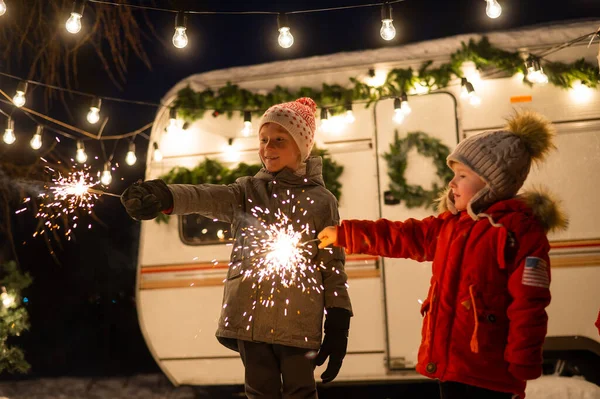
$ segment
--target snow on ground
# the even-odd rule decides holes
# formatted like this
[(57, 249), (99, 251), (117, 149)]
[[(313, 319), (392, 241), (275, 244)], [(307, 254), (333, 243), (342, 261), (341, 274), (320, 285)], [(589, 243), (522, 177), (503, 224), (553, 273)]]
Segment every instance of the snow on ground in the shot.
[(545, 376), (538, 379), (528, 382), (526, 392), (526, 399), (600, 399), (600, 387), (581, 378), (573, 377)]
[[(211, 388), (184, 386), (174, 388), (163, 374), (151, 374), (126, 377), (98, 378), (47, 378), (35, 380), (9, 381), (0, 382), (0, 399), (179, 399), (188, 399), (229, 398), (236, 399), (244, 397), (242, 387), (222, 388)], [(527, 399), (600, 399), (600, 387), (592, 383), (576, 377), (545, 376), (536, 380), (529, 382), (526, 391)], [(411, 394), (399, 396), (409, 399), (414, 397), (414, 390)], [(323, 392), (323, 397), (338, 397), (338, 395), (331, 396)], [(437, 397), (426, 397), (419, 395), (425, 399), (437, 399)], [(356, 396), (343, 394), (348, 398)]]

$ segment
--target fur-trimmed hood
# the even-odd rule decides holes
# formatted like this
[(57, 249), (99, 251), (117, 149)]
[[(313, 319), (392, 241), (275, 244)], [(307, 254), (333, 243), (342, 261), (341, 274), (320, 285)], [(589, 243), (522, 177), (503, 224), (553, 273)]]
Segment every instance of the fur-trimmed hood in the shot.
[[(536, 218), (547, 232), (565, 230), (568, 226), (568, 218), (561, 206), (559, 201), (546, 189), (541, 187), (525, 191), (513, 198), (522, 201)], [(438, 199), (437, 211), (441, 213), (448, 211), (454, 214), (458, 213), (451, 198), (452, 198), (451, 189), (447, 188)], [(471, 215), (474, 220), (478, 220), (482, 214), (478, 214), (477, 216)]]

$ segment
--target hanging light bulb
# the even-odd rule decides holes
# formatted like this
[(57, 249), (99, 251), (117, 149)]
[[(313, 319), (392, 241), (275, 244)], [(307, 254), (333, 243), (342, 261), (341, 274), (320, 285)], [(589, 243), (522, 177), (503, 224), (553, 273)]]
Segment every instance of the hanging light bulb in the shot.
[(402, 110), (401, 105), (401, 99), (397, 97), (397, 98), (394, 99), (394, 110), (393, 121), (397, 124), (401, 124), (404, 122), (405, 114)]
[(100, 112), (101, 104), (101, 99), (99, 98), (94, 98), (91, 104), (90, 109), (87, 115), (87, 121), (91, 124), (95, 124), (99, 121), (100, 117), (99, 112)]
[(329, 118), (329, 113), (327, 109), (328, 108), (322, 108), (320, 116), (320, 129), (324, 132), (329, 132), (330, 123)]
[(350, 124), (354, 123), (356, 119), (353, 113), (353, 108), (352, 103), (350, 103), (346, 105), (346, 111), (345, 115), (344, 120), (346, 124)]
[(0, 295), (0, 300), (2, 301), (2, 305), (6, 308), (8, 308), (14, 305), (15, 303), (15, 295), (12, 295), (6, 292), (4, 287), (3, 286), (3, 291)]
[(248, 137), (252, 135), (253, 131), (253, 128), (251, 120), (251, 112), (249, 111), (244, 111), (244, 121), (243, 123), (244, 125), (241, 131), (241, 132), (244, 137)]
[(502, 7), (501, 6), (498, 2), (497, 0), (486, 0), (487, 4), (486, 9), (486, 13), (489, 18), (493, 19), (497, 18), (501, 15), (502, 11)]
[(4, 142), (9, 145), (15, 142), (16, 141), (16, 137), (14, 133), (14, 121), (10, 117), (7, 122), (7, 126), (4, 133), (3, 138)]
[(181, 11), (176, 14), (175, 31), (172, 41), (174, 46), (181, 49), (187, 46), (188, 42), (188, 38), (186, 34), (186, 27), (187, 17), (185, 13)]
[(153, 157), (154, 161), (158, 162), (162, 161), (163, 157), (162, 153), (159, 148), (157, 143), (155, 141), (153, 144), (154, 151), (153, 152)]
[(126, 156), (125, 160), (127, 164), (131, 166), (135, 164), (137, 160), (137, 158), (135, 154), (135, 145), (133, 141), (129, 143), (129, 149), (126, 155)]
[(7, 9), (6, 5), (4, 1), (5, 0), (0, 0), (0, 16), (4, 15)]
[(412, 108), (410, 106), (408, 102), (407, 94), (403, 92), (400, 98), (401, 100), (401, 108), (403, 112), (406, 116), (408, 115), (412, 112)]
[(177, 118), (177, 112), (176, 108), (170, 108), (169, 113), (169, 123), (166, 129), (168, 134), (174, 134), (178, 132), (179, 132), (179, 124)]
[(112, 175), (110, 169), (110, 162), (106, 162), (104, 165), (104, 169), (101, 175), (101, 176), (100, 180), (103, 185), (108, 186), (112, 181)]
[(39, 126), (38, 124), (36, 132), (33, 137), (30, 141), (30, 144), (33, 149), (36, 150), (40, 149), (42, 145), (42, 134), (43, 128), (40, 124)]
[(66, 27), (67, 31), (73, 34), (77, 34), (81, 29), (82, 25), (81, 24), (81, 19), (84, 11), (85, 5), (85, 0), (75, 0), (73, 6), (72, 11), (69, 18), (66, 23)]
[(14, 97), (13, 98), (13, 104), (17, 107), (21, 107), (25, 105), (26, 101), (25, 92), (26, 94), (27, 86), (27, 82), (21, 81), (17, 86), (16, 93)]
[(87, 154), (86, 154), (83, 141), (79, 140), (77, 140), (77, 142), (76, 161), (79, 163), (85, 163), (87, 160)]
[(283, 48), (288, 48), (292, 46), (294, 42), (293, 34), (291, 34), (288, 19), (287, 14), (283, 13), (279, 13), (277, 17), (278, 26), (278, 30), (280, 33), (278, 37), (278, 41), (279, 45)]
[(396, 31), (393, 25), (392, 10), (392, 6), (386, 2), (381, 8), (382, 26), (380, 30), (380, 35), (384, 40), (389, 41), (393, 39), (396, 35)]
[(532, 83), (543, 84), (541, 85), (548, 83), (548, 76), (544, 73), (540, 63), (538, 59), (530, 55), (526, 63), (527, 73), (527, 80)]
[(481, 105), (481, 99), (476, 93), (472, 84), (465, 78), (461, 78), (461, 87), (462, 85), (461, 93), (461, 98), (468, 99), (470, 104), (475, 107)]

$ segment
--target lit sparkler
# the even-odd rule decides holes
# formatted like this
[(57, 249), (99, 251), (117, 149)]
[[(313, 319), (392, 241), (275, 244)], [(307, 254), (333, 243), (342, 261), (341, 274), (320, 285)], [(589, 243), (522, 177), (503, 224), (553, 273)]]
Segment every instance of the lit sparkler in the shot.
[[(304, 233), (309, 233), (309, 224), (301, 225), (301, 230), (296, 230), (290, 220), (279, 208), (274, 215), (277, 221), (271, 225), (261, 221), (261, 228), (254, 231), (250, 230), (250, 234), (256, 239), (250, 244), (253, 248), (251, 255), (254, 261), (254, 268), (245, 272), (246, 277), (252, 275), (256, 277), (258, 283), (277, 277), (285, 288), (296, 283), (300, 283), (308, 277), (307, 273), (314, 273), (316, 268), (310, 261), (312, 247), (301, 241)], [(258, 212), (263, 210), (255, 207)]]
[[(100, 195), (121, 196), (109, 193), (93, 187), (97, 186), (100, 182), (87, 172), (89, 167), (84, 170), (76, 170), (64, 176), (47, 165), (44, 169), (50, 173), (57, 173), (59, 177), (55, 177), (44, 186), (45, 190), (38, 195), (38, 208), (36, 216), (41, 222), (32, 237), (35, 237), (48, 231), (60, 230), (62, 224), (65, 230), (64, 234), (70, 241), (72, 230), (77, 227), (78, 210), (91, 214), (96, 201)], [(29, 202), (31, 198), (25, 198), (23, 203)], [(15, 213), (20, 213), (27, 208), (22, 208)]]

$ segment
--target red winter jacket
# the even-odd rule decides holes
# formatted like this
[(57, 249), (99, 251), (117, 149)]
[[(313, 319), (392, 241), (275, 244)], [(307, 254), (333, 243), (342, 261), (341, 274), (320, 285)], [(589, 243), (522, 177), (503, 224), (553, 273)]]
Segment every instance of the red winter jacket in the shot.
[(599, 311), (597, 320), (595, 324), (595, 325), (598, 329), (599, 335), (600, 333), (600, 311)]
[(449, 212), (422, 220), (409, 219), (404, 222), (394, 222), (383, 219), (375, 221), (344, 220), (337, 230), (337, 245), (345, 247), (348, 253), (363, 253), (388, 257), (409, 258), (418, 261), (433, 261), (431, 284), (427, 298), (420, 309), (423, 316), (422, 340), (418, 356), (417, 371), (425, 376), (445, 381), (454, 381), (497, 391), (515, 393), (524, 399), (526, 380), (538, 378), (542, 372), (542, 347), (547, 330), (547, 316), (545, 309), (550, 302), (550, 290), (549, 245), (544, 228), (531, 209), (519, 198), (496, 202), (485, 211), (492, 219), (484, 217), (475, 222), (465, 211), (454, 215)]

